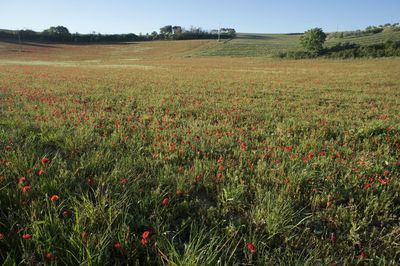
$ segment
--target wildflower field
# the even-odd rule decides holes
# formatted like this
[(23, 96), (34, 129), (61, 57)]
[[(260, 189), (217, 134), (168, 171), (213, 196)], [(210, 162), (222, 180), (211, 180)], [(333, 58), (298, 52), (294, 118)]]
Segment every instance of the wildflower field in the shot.
[(400, 62), (398, 58), (350, 60), (285, 60), (257, 57), (200, 57), (201, 52), (214, 45), (211, 41), (163, 41), (114, 45), (18, 45), (0, 42), (0, 261), (5, 265), (318, 265), (398, 265), (400, 258)]

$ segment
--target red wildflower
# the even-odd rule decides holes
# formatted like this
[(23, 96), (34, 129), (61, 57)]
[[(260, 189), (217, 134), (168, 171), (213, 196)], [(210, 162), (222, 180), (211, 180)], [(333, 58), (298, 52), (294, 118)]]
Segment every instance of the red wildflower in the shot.
[(65, 218), (69, 217), (71, 214), (72, 213), (68, 210), (64, 210), (62, 214)]
[(26, 193), (31, 191), (31, 190), (30, 186), (24, 186), (22, 189), (23, 192)]
[(12, 147), (10, 145), (6, 145), (8, 146), (5, 146), (5, 150), (8, 151), (12, 150)]
[(383, 185), (387, 185), (388, 183), (388, 179), (386, 179), (378, 178), (379, 182)]
[(28, 240), (32, 238), (32, 235), (30, 234), (23, 234), (22, 237), (24, 240)]
[(388, 170), (386, 170), (382, 173), (386, 176), (388, 176), (391, 172)]
[(168, 197), (166, 197), (162, 200), (162, 204), (165, 206), (169, 204), (170, 200)]
[(151, 233), (150, 231), (144, 231), (142, 235), (143, 240), (144, 239), (148, 239)]
[(224, 157), (221, 155), (218, 160), (218, 161), (216, 162), (221, 163), (224, 161)]
[(46, 253), (46, 258), (50, 260), (51, 259), (53, 258), (53, 253), (49, 251), (49, 252)]
[(247, 144), (245, 143), (241, 143), (240, 145), (240, 149), (244, 151), (245, 150), (247, 149)]
[(41, 163), (44, 165), (48, 164), (50, 160), (48, 159), (50, 158), (44, 157), (41, 159)]
[(0, 234), (0, 241), (4, 239), (4, 235), (1, 231)]
[(41, 175), (45, 174), (45, 171), (42, 169), (41, 168), (38, 172), (39, 175)]
[(140, 241), (141, 245), (143, 246), (147, 246), (148, 242), (148, 240), (144, 238), (143, 237)]
[(223, 171), (224, 170), (224, 166), (222, 165), (220, 165), (218, 169), (219, 171)]
[(256, 251), (256, 246), (252, 243), (247, 243), (247, 245), (246, 245), (248, 250), (249, 250), (250, 253), (255, 253)]
[(331, 233), (330, 239), (332, 243), (335, 243), (337, 239), (337, 238), (335, 233)]
[(5, 177), (4, 176), (0, 176), (0, 183), (4, 181), (5, 179)]
[(314, 153), (310, 153), (307, 155), (309, 160), (313, 160), (311, 159), (316, 155)]
[(17, 183), (22, 184), (25, 182), (26, 182), (26, 177), (20, 177), (19, 180), (20, 181)]
[(50, 200), (54, 202), (58, 201), (59, 200), (59, 196), (55, 195), (54, 195), (50, 197)]
[(372, 188), (374, 186), (370, 183), (366, 183), (365, 185), (364, 183), (364, 189), (368, 189), (367, 190)]
[(360, 260), (364, 260), (366, 257), (366, 253), (362, 250), (359, 255), (360, 259)]
[(117, 249), (121, 249), (122, 247), (122, 245), (118, 242), (117, 241), (114, 245), (114, 248)]
[(122, 178), (120, 181), (121, 184), (127, 184), (129, 180), (127, 179), (129, 178)]

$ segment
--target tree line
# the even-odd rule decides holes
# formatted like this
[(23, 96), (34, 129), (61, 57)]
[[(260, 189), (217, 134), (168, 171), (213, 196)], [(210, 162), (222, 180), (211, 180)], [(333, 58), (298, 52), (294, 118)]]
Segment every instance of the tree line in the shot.
[(0, 39), (17, 41), (21, 42), (28, 41), (51, 42), (76, 43), (114, 42), (150, 41), (153, 40), (178, 40), (201, 39), (218, 39), (216, 38), (227, 39), (233, 38), (237, 35), (235, 29), (231, 28), (222, 28), (219, 30), (206, 31), (198, 27), (191, 27), (187, 30), (180, 26), (167, 25), (161, 28), (159, 32), (154, 31), (151, 33), (137, 35), (132, 33), (124, 34), (103, 34), (94, 32), (89, 34), (71, 33), (65, 26), (53, 26), (41, 32), (37, 32), (32, 30), (0, 30)]

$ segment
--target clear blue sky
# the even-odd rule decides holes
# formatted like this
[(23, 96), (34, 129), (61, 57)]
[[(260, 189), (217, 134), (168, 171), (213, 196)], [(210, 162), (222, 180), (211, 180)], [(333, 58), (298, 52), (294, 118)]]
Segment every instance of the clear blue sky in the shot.
[(188, 28), (192, 25), (208, 29), (223, 27), (233, 27), (239, 32), (276, 33), (302, 32), (311, 27), (322, 27), (325, 31), (348, 30), (364, 28), (369, 25), (400, 22), (400, 0), (302, 0), (168, 0), (44, 0), (0, 0), (0, 28), (7, 29), (30, 29), (41, 31), (51, 26), (64, 25), (72, 32), (88, 33), (94, 31), (104, 33), (147, 33), (169, 24), (182, 26)]

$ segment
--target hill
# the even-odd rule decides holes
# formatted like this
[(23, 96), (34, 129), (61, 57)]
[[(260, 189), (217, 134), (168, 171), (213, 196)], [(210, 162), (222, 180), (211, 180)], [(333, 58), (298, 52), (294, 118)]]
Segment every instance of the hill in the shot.
[[(301, 34), (265, 34), (243, 33), (238, 33), (237, 38), (224, 42), (216, 43), (196, 53), (199, 56), (248, 56), (253, 57), (262, 56), (271, 57), (282, 52), (301, 51), (300, 38)], [(400, 41), (400, 31), (395, 32), (383, 32), (362, 36), (348, 36), (341, 38), (328, 38), (326, 44), (329, 48), (336, 44), (349, 42), (361, 45), (370, 45), (383, 43), (388, 40)]]

